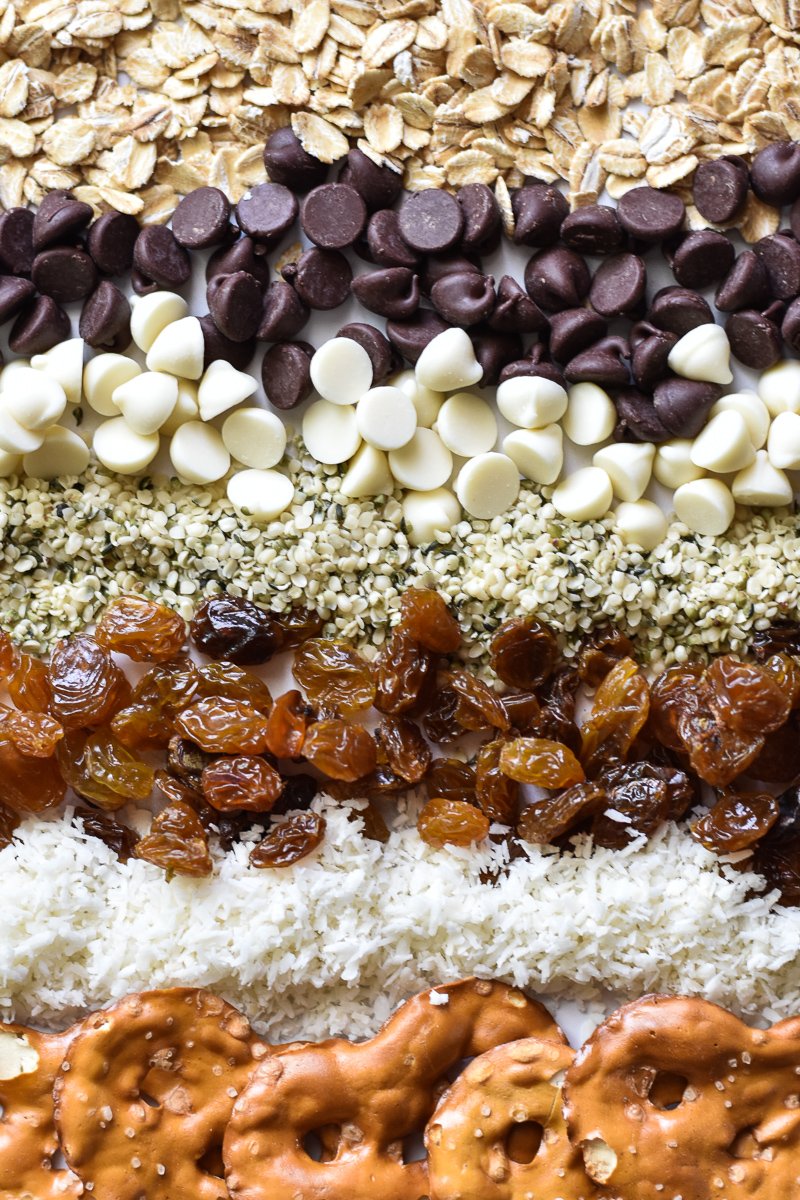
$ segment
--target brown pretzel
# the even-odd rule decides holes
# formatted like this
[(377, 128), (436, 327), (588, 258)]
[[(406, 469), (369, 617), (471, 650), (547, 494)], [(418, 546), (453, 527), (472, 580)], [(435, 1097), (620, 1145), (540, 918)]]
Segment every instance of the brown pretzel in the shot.
[(589, 1174), (600, 1183), (607, 1183), (622, 1200), (708, 1200), (713, 1196), (725, 1200), (796, 1200), (800, 1195), (800, 1020), (785, 1021), (766, 1031), (752, 1029), (716, 1005), (697, 999), (651, 996), (621, 1008), (598, 1027), (566, 1073), (565, 1110), (570, 1138), (581, 1147)]
[(57, 1126), (66, 1160), (97, 1200), (222, 1200), (227, 1197), (219, 1155), (224, 1129), (235, 1100), (257, 1061), (268, 1052), (240, 1013), (210, 992), (196, 989), (174, 989), (136, 994), (89, 1018), (72, 1044), (54, 1089)]
[[(544, 1200), (558, 1196), (562, 1200), (593, 1200), (603, 1194), (586, 1174), (581, 1154), (569, 1143), (561, 1111), (561, 1085), (565, 1069), (573, 1062), (573, 1050), (562, 1044), (531, 1038), (498, 1047), (473, 1060), (441, 1099), (426, 1131), (431, 1200)], [(514, 1145), (522, 1136), (538, 1132), (542, 1138), (537, 1147), (533, 1139), (526, 1153), (515, 1152)]]
[[(403, 1163), (402, 1140), (422, 1131), (433, 1111), (446, 1074), (464, 1058), (483, 1053), (495, 1045), (533, 1035), (561, 1039), (561, 1033), (543, 1007), (503, 984), (470, 979), (423, 993), (402, 1006), (373, 1039), (358, 1045), (339, 1039), (280, 1052), (261, 1064), (235, 1106), (223, 1147), (228, 1187), (235, 1200), (395, 1200), (416, 1200), (427, 1195), (427, 1172), (423, 1162)], [(303, 1138), (321, 1130), (326, 1161), (315, 1161), (302, 1149)]]
[(24, 1200), (28, 1197), (38, 1200), (68, 1200), (83, 1193), (82, 1183), (70, 1170), (56, 1167), (52, 1161), (59, 1147), (54, 1123), (52, 1093), (54, 1078), (64, 1059), (75, 1029), (59, 1034), (42, 1034), (18, 1025), (0, 1024), (0, 1166), (0, 1200)]

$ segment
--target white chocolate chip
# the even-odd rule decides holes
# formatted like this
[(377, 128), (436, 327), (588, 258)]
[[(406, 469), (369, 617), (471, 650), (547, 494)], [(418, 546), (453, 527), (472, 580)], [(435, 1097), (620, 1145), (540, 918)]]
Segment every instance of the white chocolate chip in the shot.
[(617, 412), (612, 399), (604, 389), (591, 382), (582, 382), (570, 386), (568, 394), (568, 405), (562, 421), (564, 432), (574, 444), (584, 446), (596, 445), (611, 437), (617, 422)]
[(563, 516), (574, 520), (590, 520), (599, 518), (606, 514), (610, 508), (613, 496), (612, 484), (606, 472), (598, 467), (593, 466), (580, 469), (565, 478), (556, 488), (552, 497), (552, 502), (557, 511)]
[(217, 481), (226, 474), (230, 466), (230, 455), (218, 430), (200, 421), (190, 421), (180, 426), (171, 439), (169, 450), (170, 460), (183, 483), (206, 484)]
[(556, 421), (560, 421), (567, 409), (567, 394), (561, 385), (538, 375), (519, 375), (512, 379), (504, 379), (497, 390), (497, 406), (507, 421), (524, 429), (542, 429)]
[(707, 323), (695, 327), (682, 336), (673, 347), (668, 356), (668, 365), (677, 374), (687, 379), (723, 384), (729, 384), (733, 378), (730, 368), (730, 345), (724, 329), (716, 324)]
[(294, 497), (294, 486), (288, 477), (275, 470), (248, 469), (233, 475), (227, 484), (227, 496), (238, 512), (251, 518), (258, 523), (264, 523), (275, 519), (290, 506)]
[(160, 442), (158, 434), (141, 435), (132, 430), (123, 417), (119, 416), (102, 423), (95, 431), (93, 439), (93, 449), (100, 462), (110, 470), (129, 475), (135, 474), (144, 469), (155, 457), (158, 452)]
[(22, 456), (18, 454), (9, 452), (0, 448), (0, 478), (8, 478), (11, 476), (19, 474), (22, 470)]
[(350, 462), (341, 486), (342, 494), (354, 498), (359, 498), (391, 494), (394, 488), (394, 482), (386, 454), (368, 443), (363, 443)]
[(466, 512), (478, 519), (491, 519), (505, 512), (518, 498), (520, 487), (519, 469), (510, 457), (499, 452), (489, 452), (477, 456), (464, 463), (455, 481), (456, 496)]
[(161, 433), (168, 436), (173, 435), (180, 426), (191, 420), (199, 419), (198, 388), (197, 383), (193, 381), (178, 379), (178, 392), (176, 404), (172, 412), (161, 428)]
[(732, 410), (739, 412), (747, 424), (751, 443), (755, 449), (760, 449), (766, 444), (770, 422), (770, 414), (765, 404), (754, 392), (744, 391), (723, 396), (714, 404), (709, 413), (709, 420), (719, 413)]
[(205, 348), (202, 328), (197, 317), (187, 316), (169, 324), (157, 335), (145, 357), (148, 370), (161, 371), (194, 381), (202, 377)]
[(497, 439), (497, 421), (492, 407), (481, 398), (471, 393), (459, 392), (449, 397), (443, 404), (438, 415), (435, 428), (444, 443), (453, 454), (467, 458), (492, 451)]
[(327, 465), (337, 465), (347, 461), (354, 455), (361, 441), (355, 410), (352, 406), (334, 404), (326, 400), (321, 400), (312, 404), (303, 416), (302, 425), (302, 437), (309, 452), (317, 461)]
[(132, 298), (131, 327), (131, 335), (133, 341), (139, 349), (146, 353), (150, 350), (158, 335), (170, 324), (186, 317), (190, 311), (186, 302), (180, 295), (165, 291), (157, 291), (145, 296)]
[(69, 339), (58, 344), (44, 353), (32, 356), (30, 363), (32, 368), (41, 371), (60, 384), (65, 393), (68, 404), (79, 404), (81, 399), (84, 362), (84, 342), (81, 337)]
[(5, 392), (0, 399), (0, 449), (8, 453), (17, 455), (30, 453), (38, 448), (44, 439), (44, 431), (29, 430), (19, 423), (3, 403)]
[(400, 449), (389, 453), (389, 465), (395, 479), (403, 486), (416, 491), (430, 491), (441, 487), (450, 477), (453, 468), (452, 455), (435, 432), (429, 429), (418, 428), (409, 443)]
[(124, 355), (113, 353), (103, 353), (89, 360), (85, 366), (83, 378), (83, 388), (87, 403), (94, 411), (103, 416), (117, 416), (119, 411), (112, 399), (114, 391), (121, 385), (141, 373), (142, 369), (138, 363)]
[(731, 491), (722, 481), (714, 479), (701, 479), (681, 485), (676, 491), (673, 498), (676, 515), (692, 531), (699, 534), (717, 536), (725, 533), (733, 520), (735, 512), (735, 504)]
[(560, 475), (563, 465), (563, 438), (561, 426), (552, 424), (541, 429), (533, 430), (519, 429), (508, 434), (503, 441), (503, 451), (512, 459), (523, 476), (536, 483), (546, 485), (554, 483)]
[(435, 422), (444, 399), (442, 394), (420, 384), (417, 379), (414, 371), (409, 369), (395, 374), (386, 381), (388, 385), (399, 388), (411, 399), (414, 404), (417, 414), (417, 424), (422, 427), (431, 428)]
[(636, 502), (642, 497), (650, 482), (655, 454), (655, 446), (650, 443), (627, 443), (622, 442), (611, 444), (595, 452), (592, 464), (605, 470), (611, 481), (615, 496), (623, 502)]
[(364, 440), (377, 449), (387, 451), (399, 449), (410, 441), (417, 427), (417, 414), (412, 400), (400, 389), (386, 386), (369, 389), (362, 397), (356, 407), (356, 418), (359, 431)]
[(23, 469), (26, 476), (46, 480), (52, 480), (62, 476), (81, 476), (89, 465), (90, 449), (78, 434), (56, 424), (45, 432), (43, 442), (39, 448), (23, 458)]
[(758, 395), (765, 404), (772, 418), (783, 412), (800, 413), (800, 360), (781, 360), (761, 374), (757, 385)]
[(639, 546), (645, 552), (652, 551), (662, 542), (667, 533), (668, 523), (665, 515), (658, 505), (648, 500), (640, 499), (632, 502), (624, 502), (618, 505), (614, 515), (617, 530), (625, 543)]
[(785, 473), (770, 463), (767, 450), (757, 450), (754, 463), (737, 474), (732, 482), (732, 495), (737, 502), (754, 507), (789, 505), (794, 497), (791, 483)]
[(408, 491), (402, 501), (403, 516), (409, 531), (409, 541), (416, 546), (426, 545), (448, 535), (461, 519), (461, 508), (455, 495), (446, 488), (439, 488), (425, 492)]
[(416, 378), (420, 384), (435, 391), (446, 392), (470, 387), (480, 382), (484, 371), (476, 359), (471, 340), (465, 330), (451, 327), (434, 337), (423, 350), (415, 366)]
[(174, 376), (159, 372), (147, 371), (136, 376), (114, 389), (112, 401), (133, 431), (145, 435), (157, 432), (171, 416), (178, 398), (178, 381)]
[(708, 470), (723, 473), (739, 471), (753, 462), (755, 454), (750, 438), (748, 426), (742, 414), (733, 410), (719, 413), (712, 419), (695, 439), (691, 450), (691, 459), (695, 466)]
[(16, 371), (2, 391), (2, 405), (24, 428), (36, 431), (43, 431), (58, 421), (66, 409), (66, 396), (63, 388), (57, 381), (40, 371), (27, 367)]
[(673, 439), (659, 445), (656, 450), (653, 473), (658, 482), (673, 490), (683, 484), (702, 477), (703, 471), (693, 463), (691, 458), (693, 443), (691, 439)]
[(222, 439), (232, 458), (247, 467), (264, 470), (276, 466), (281, 460), (285, 451), (287, 439), (286, 426), (277, 414), (255, 407), (248, 407), (231, 414), (222, 425)]
[(792, 470), (800, 469), (800, 414), (786, 411), (778, 414), (773, 421), (768, 435), (767, 449), (770, 462), (775, 468)]
[(201, 420), (209, 421), (252, 396), (257, 389), (257, 382), (250, 374), (238, 370), (224, 360), (218, 360), (211, 363), (203, 374), (198, 387), (198, 401)]
[(352, 339), (345, 337), (335, 337), (324, 343), (313, 355), (310, 365), (310, 379), (320, 396), (331, 403), (339, 405), (355, 405), (372, 386), (373, 378), (372, 361), (364, 348)]

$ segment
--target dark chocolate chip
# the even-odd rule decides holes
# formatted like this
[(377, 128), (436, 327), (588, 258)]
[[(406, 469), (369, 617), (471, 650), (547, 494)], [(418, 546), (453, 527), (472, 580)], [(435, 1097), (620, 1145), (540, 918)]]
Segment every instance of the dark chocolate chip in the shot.
[(303, 402), (312, 392), (312, 385), (310, 375), (310, 365), (314, 350), (307, 342), (287, 341), (274, 344), (266, 352), (263, 358), (261, 372), (263, 387), (268, 400), (274, 407), (283, 410), (293, 409)]
[(97, 282), (97, 272), (93, 261), (89, 255), (79, 248), (70, 246), (58, 246), (43, 251), (36, 255), (32, 267), (32, 281), (39, 292), (52, 298), (58, 303), (64, 304), (83, 299), (93, 291)]
[(299, 208), (297, 199), (287, 187), (277, 183), (264, 183), (256, 186), (243, 196), (236, 206), (236, 219), (242, 231), (269, 248), (278, 243), (284, 234), (296, 221)]
[(34, 354), (43, 353), (70, 337), (70, 320), (65, 311), (49, 296), (39, 296), (18, 316), (11, 329), (9, 339), (9, 347), (14, 353), (28, 357)]
[(644, 301), (647, 278), (645, 263), (637, 254), (623, 253), (607, 259), (601, 263), (593, 278), (589, 294), (589, 301), (596, 311), (607, 318), (627, 316), (640, 312)]
[(5, 275), (0, 277), (0, 324), (3, 324), (17, 315), (35, 296), (35, 287), (29, 280), (16, 276)]
[(93, 211), (89, 205), (79, 201), (66, 190), (55, 190), (44, 196), (36, 212), (33, 222), (33, 247), (36, 252), (62, 242), (71, 242), (87, 227), (92, 219)]
[(672, 376), (657, 383), (652, 394), (657, 415), (664, 426), (673, 436), (685, 438), (695, 437), (706, 423), (710, 410), (722, 394), (722, 388), (715, 384), (686, 379)]
[(366, 233), (366, 239), (370, 257), (374, 263), (384, 266), (402, 266), (415, 269), (419, 262), (419, 257), (403, 240), (399, 226), (399, 215), (392, 209), (382, 209), (372, 214), (368, 222)]
[(569, 248), (579, 253), (593, 255), (606, 255), (618, 253), (625, 245), (626, 235), (615, 209), (605, 205), (592, 205), (572, 211), (564, 220), (560, 232), (561, 240)]
[(800, 297), (790, 303), (786, 310), (781, 326), (781, 334), (788, 347), (796, 354), (800, 354)]
[(191, 261), (188, 253), (179, 243), (170, 229), (162, 225), (151, 225), (142, 229), (137, 238), (134, 248), (134, 266), (146, 277), (164, 288), (171, 289), (181, 287), (191, 276)]
[(438, 314), (428, 309), (419, 309), (411, 319), (404, 321), (387, 320), (386, 333), (391, 343), (407, 362), (415, 364), (423, 350), (433, 338), (450, 327)]
[(763, 237), (752, 248), (766, 270), (771, 297), (782, 300), (789, 300), (800, 294), (800, 244), (792, 237), (780, 233)]
[(420, 294), (418, 277), (408, 268), (402, 267), (380, 268), (354, 277), (352, 284), (352, 292), (364, 307), (370, 311), (391, 319), (405, 320), (413, 316), (419, 306)]
[(302, 229), (310, 240), (318, 246), (329, 249), (342, 249), (352, 245), (359, 237), (367, 223), (367, 209), (363, 199), (354, 188), (342, 183), (328, 183), (314, 189), (308, 194), (303, 202), (300, 216)]
[(792, 203), (800, 197), (800, 144), (790, 141), (773, 142), (757, 152), (752, 161), (750, 171), (751, 185), (758, 198), (768, 204), (778, 207)]
[(448, 250), (458, 242), (464, 226), (464, 215), (461, 207), (453, 196), (446, 192), (435, 188), (431, 188), (413, 194), (405, 200), (399, 214), (399, 227), (402, 238), (413, 249), (424, 254), (439, 254)]
[(225, 336), (217, 327), (211, 315), (207, 314), (199, 318), (204, 340), (204, 370), (213, 362), (220, 360), (230, 363), (235, 369), (243, 371), (247, 369), (254, 355), (256, 343), (254, 339), (243, 342), (235, 342)]
[(715, 297), (715, 305), (721, 311), (729, 312), (744, 308), (760, 308), (767, 303), (770, 297), (769, 280), (765, 266), (758, 255), (752, 249), (746, 249), (740, 253), (726, 276), (719, 285)]
[(646, 320), (657, 327), (675, 334), (679, 337), (696, 327), (703, 324), (714, 323), (714, 318), (710, 307), (705, 299), (693, 291), (672, 285), (658, 291), (652, 300), (646, 315)]
[(204, 249), (225, 244), (229, 239), (231, 206), (227, 196), (217, 187), (205, 186), (196, 189), (181, 199), (172, 217), (172, 230), (178, 242), (184, 247), (194, 249)]
[(607, 321), (597, 313), (587, 308), (572, 308), (551, 315), (549, 331), (549, 347), (551, 355), (559, 362), (566, 363), (605, 336), (607, 332)]
[(269, 262), (265, 254), (259, 252), (260, 248), (252, 238), (243, 236), (230, 246), (219, 249), (209, 258), (206, 268), (206, 280), (209, 281), (216, 275), (222, 274), (227, 275), (241, 270), (251, 274), (264, 288), (269, 284), (271, 275)]
[(540, 183), (535, 183), (521, 188), (512, 194), (511, 201), (515, 224), (513, 239), (515, 243), (536, 247), (551, 247), (558, 239), (562, 223), (569, 213), (569, 205), (563, 194), (556, 188)]
[(283, 127), (273, 132), (267, 140), (264, 151), (264, 163), (270, 179), (274, 183), (285, 185), (293, 191), (302, 194), (324, 182), (328, 173), (328, 165), (319, 161), (306, 151), (290, 127)]
[(234, 342), (246, 342), (255, 337), (262, 319), (262, 287), (254, 277), (246, 272), (241, 271), (226, 275), (215, 275), (207, 286), (207, 300), (210, 314), (220, 332)]
[(151, 294), (161, 289), (160, 285), (146, 275), (137, 268), (133, 267), (131, 273), (131, 285), (133, 290), (136, 294), (141, 296)]
[(89, 228), (86, 247), (100, 273), (114, 277), (120, 276), (130, 270), (133, 264), (134, 248), (140, 230), (136, 217), (115, 211), (102, 214)]
[(419, 272), (420, 287), (423, 294), (429, 296), (436, 283), (447, 275), (467, 272), (481, 274), (479, 261), (473, 261), (473, 256), (468, 256), (458, 253), (428, 257)]
[(713, 224), (723, 224), (734, 219), (741, 210), (746, 200), (749, 186), (749, 174), (747, 166), (743, 159), (733, 156), (725, 156), (718, 159), (701, 163), (696, 169), (693, 182), (693, 198), (695, 206), (703, 217)]
[(33, 233), (34, 215), (31, 210), (19, 207), (9, 209), (0, 216), (0, 268), (14, 275), (30, 275), (34, 256), (33, 243)]
[(498, 286), (495, 307), (488, 321), (489, 326), (498, 332), (517, 333), (537, 332), (547, 329), (548, 321), (544, 314), (516, 280), (511, 275), (503, 275)]
[(624, 229), (632, 236), (645, 243), (660, 242), (677, 234), (683, 226), (685, 215), (685, 205), (679, 196), (642, 185), (625, 192), (618, 201), (617, 214)]
[(686, 234), (668, 256), (673, 274), (678, 284), (684, 287), (701, 289), (712, 285), (724, 277), (730, 270), (735, 260), (735, 251), (732, 243), (724, 234), (711, 230), (702, 230)]
[(370, 212), (391, 207), (403, 192), (403, 178), (401, 173), (393, 170), (388, 166), (376, 164), (358, 148), (350, 148), (338, 180), (356, 190)]
[(564, 372), (565, 377), (569, 383), (592, 382), (602, 387), (617, 387), (626, 385), (631, 381), (628, 364), (629, 348), (626, 339), (618, 336), (610, 336), (602, 339), (577, 355), (566, 365)]
[(300, 298), (309, 308), (317, 310), (330, 310), (344, 303), (350, 295), (352, 272), (349, 262), (339, 251), (313, 247), (303, 253), (296, 264), (289, 264), (283, 270), (284, 279), (293, 284)]
[(485, 183), (471, 183), (460, 188), (456, 197), (464, 214), (464, 226), (461, 242), (463, 250), (481, 253), (491, 253), (496, 248), (502, 233), (501, 213), (493, 192)]
[(670, 439), (672, 435), (660, 419), (654, 405), (652, 398), (633, 388), (624, 388), (614, 392), (613, 397), (619, 420), (615, 433), (615, 438), (620, 441), (629, 438), (636, 441), (660, 443)]
[(732, 314), (726, 319), (725, 328), (733, 356), (744, 365), (755, 370), (763, 371), (777, 362), (781, 355), (782, 340), (780, 330), (777, 324), (764, 314), (754, 310), (743, 310)]
[(96, 288), (83, 305), (79, 323), (79, 335), (86, 343), (94, 348), (122, 352), (131, 344), (130, 325), (131, 308), (128, 299), (118, 287), (108, 280), (103, 280)]
[(631, 328), (630, 340), (632, 349), (631, 358), (631, 370), (635, 384), (644, 390), (651, 390), (658, 381), (669, 374), (668, 359), (670, 352), (678, 340), (677, 335), (658, 328), (648, 322), (639, 322)]
[(435, 283), (431, 291), (431, 300), (433, 305), (443, 318), (452, 324), (465, 328), (479, 324), (488, 318), (495, 306), (494, 278), (474, 272), (460, 272), (446, 275)]
[(261, 321), (256, 335), (259, 340), (272, 342), (293, 339), (307, 323), (310, 315), (310, 309), (300, 298), (292, 285), (282, 280), (276, 280), (269, 284), (264, 296)]
[(590, 289), (591, 278), (587, 265), (581, 256), (562, 246), (541, 251), (530, 259), (525, 270), (525, 286), (532, 299), (546, 312), (555, 312), (576, 307), (583, 303)]
[(503, 382), (507, 379), (523, 376), (548, 379), (566, 389), (567, 385), (563, 374), (551, 360), (545, 347), (538, 342), (531, 350), (529, 357), (511, 362), (504, 367), (500, 374), (499, 381)]
[(517, 334), (496, 332), (485, 326), (470, 331), (475, 356), (484, 371), (478, 386), (484, 387), (496, 385), (503, 369), (513, 361), (518, 361), (523, 352), (522, 338)]
[(336, 337), (347, 337), (359, 344), (369, 355), (373, 369), (373, 385), (379, 385), (394, 371), (400, 368), (402, 360), (384, 334), (374, 326), (359, 322), (353, 322), (342, 327), (337, 333)]

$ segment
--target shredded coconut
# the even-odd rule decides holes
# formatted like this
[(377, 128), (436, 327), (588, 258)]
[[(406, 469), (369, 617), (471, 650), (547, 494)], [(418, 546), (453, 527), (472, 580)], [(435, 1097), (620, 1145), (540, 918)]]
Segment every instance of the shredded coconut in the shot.
[[(4, 899), (0, 921), (0, 1016), (58, 1026), (129, 991), (176, 985), (207, 985), (243, 1009), (272, 1040), (333, 1035), (369, 1036), (402, 1000), (421, 989), (469, 974), (503, 979), (543, 997), (597, 1002), (609, 994), (620, 1000), (656, 990), (702, 995), (745, 1015), (777, 1021), (800, 1008), (800, 911), (781, 908), (755, 874), (723, 866), (680, 827), (666, 825), (654, 838), (623, 851), (595, 850), (587, 840), (577, 840), (574, 854), (531, 846), (526, 857), (509, 862), (504, 847), (434, 850), (422, 844), (407, 815), (400, 815), (385, 846), (365, 839), (345, 808), (322, 800), (329, 831), (317, 855), (290, 869), (271, 872), (249, 868), (246, 843), (218, 858), (212, 878), (172, 878), (136, 859), (122, 865), (101, 842), (86, 836), (72, 814), (28, 820), (20, 827), (18, 841), (0, 852)], [(481, 882), (481, 872), (498, 872), (495, 884)], [(134, 822), (145, 829), (148, 814), (139, 813)]]

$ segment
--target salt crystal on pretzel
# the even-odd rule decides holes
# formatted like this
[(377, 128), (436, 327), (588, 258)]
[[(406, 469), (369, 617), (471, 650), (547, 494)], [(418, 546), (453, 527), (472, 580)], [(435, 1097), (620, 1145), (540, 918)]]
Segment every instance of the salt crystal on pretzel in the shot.
[(257, 1039), (245, 1017), (218, 997), (201, 989), (174, 989), (136, 994), (88, 1018), (70, 1047), (54, 1088), (56, 1122), (65, 1158), (96, 1200), (227, 1200), (220, 1153), (223, 1133), (234, 1103), (258, 1061), (268, 1054), (268, 1047)]
[(54, 1122), (52, 1091), (55, 1076), (65, 1057), (69, 1045), (78, 1027), (61, 1034), (43, 1034), (19, 1025), (3, 1024), (0, 1028), (0, 1200), (65, 1200), (83, 1195), (83, 1187), (78, 1177), (69, 1170), (54, 1166), (58, 1143)]
[[(235, 1106), (223, 1147), (227, 1183), (234, 1200), (413, 1200), (428, 1196), (427, 1170), (424, 1162), (403, 1162), (403, 1140), (422, 1132), (435, 1107), (447, 1074), (463, 1060), (506, 1042), (535, 1035), (563, 1042), (561, 1032), (543, 1007), (516, 990), (499, 983), (469, 979), (420, 994), (401, 1007), (372, 1040), (359, 1044), (337, 1039), (278, 1052), (259, 1067)], [(323, 1161), (315, 1161), (303, 1148), (303, 1139), (316, 1132), (323, 1146)]]
[(624, 1200), (710, 1200), (798, 1200), (800, 1196), (800, 1019), (787, 1020), (765, 1031), (750, 1028), (722, 1008), (700, 999), (651, 995), (618, 1010), (599, 1027), (577, 1055), (565, 1078), (565, 1110), (570, 1138), (581, 1148), (589, 1174)]

